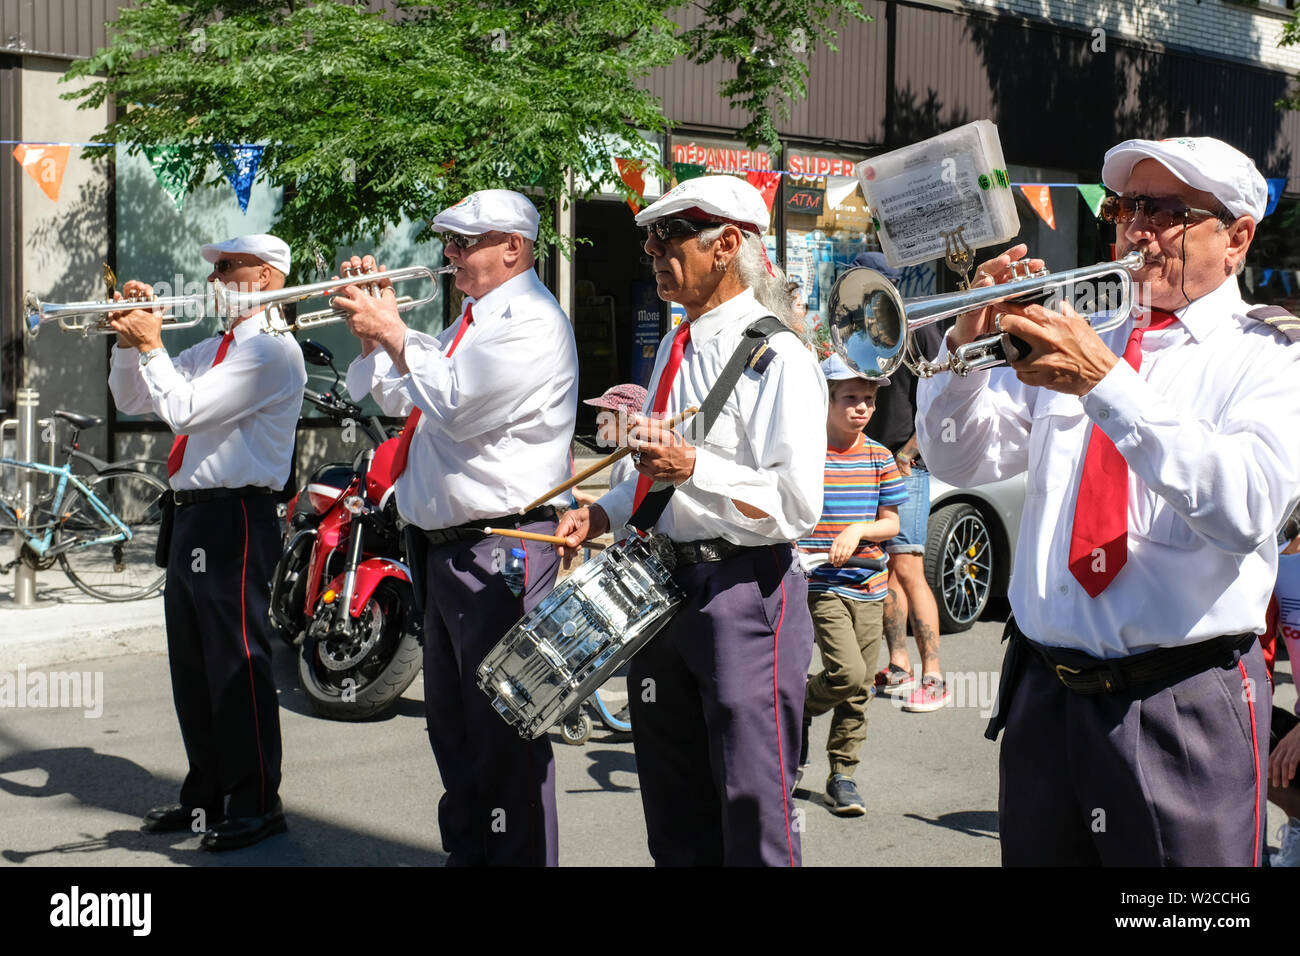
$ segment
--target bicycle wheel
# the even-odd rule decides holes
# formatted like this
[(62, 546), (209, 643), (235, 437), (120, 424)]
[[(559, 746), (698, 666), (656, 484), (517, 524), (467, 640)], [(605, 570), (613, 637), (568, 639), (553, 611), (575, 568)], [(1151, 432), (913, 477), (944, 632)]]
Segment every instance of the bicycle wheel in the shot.
[(64, 503), (55, 539), (60, 564), (73, 584), (87, 594), (106, 601), (128, 601), (147, 597), (158, 591), (164, 583), (165, 572), (155, 565), (155, 557), (161, 514), (158, 499), (168, 487), (153, 475), (137, 471), (101, 472), (84, 482), (102, 505), (118, 517), (132, 532), (130, 540), (102, 541), (120, 534), (119, 529), (95, 509), (79, 489), (74, 489)]

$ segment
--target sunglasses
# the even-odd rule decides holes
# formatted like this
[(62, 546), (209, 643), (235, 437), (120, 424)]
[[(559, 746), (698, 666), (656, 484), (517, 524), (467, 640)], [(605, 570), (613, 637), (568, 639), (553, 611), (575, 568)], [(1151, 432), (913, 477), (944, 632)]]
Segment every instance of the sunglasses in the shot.
[(453, 245), (462, 250), (469, 249), (488, 238), (492, 234), (488, 233), (477, 235), (466, 235), (455, 233), (443, 233), (441, 237), (444, 244), (444, 246)]
[(704, 222), (681, 218), (669, 218), (658, 220), (644, 227), (646, 242), (653, 236), (661, 242), (666, 242), (673, 239), (697, 234), (706, 229), (724, 225), (719, 222)]
[(216, 261), (213, 265), (214, 271), (219, 274), (226, 274), (240, 268), (250, 267), (254, 264), (224, 258)]
[(1189, 217), (1219, 219), (1230, 225), (1227, 214), (1189, 206), (1177, 199), (1142, 196), (1133, 197), (1109, 196), (1101, 202), (1100, 215), (1105, 222), (1120, 225), (1127, 225), (1133, 222), (1139, 214), (1144, 215), (1148, 223), (1158, 231), (1180, 224), (1185, 225)]

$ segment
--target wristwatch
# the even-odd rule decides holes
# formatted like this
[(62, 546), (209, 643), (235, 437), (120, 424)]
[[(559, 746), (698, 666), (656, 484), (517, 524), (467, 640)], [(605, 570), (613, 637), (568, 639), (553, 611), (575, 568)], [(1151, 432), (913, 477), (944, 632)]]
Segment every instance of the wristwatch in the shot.
[(144, 367), (155, 358), (166, 353), (165, 347), (159, 347), (141, 354), (139, 361), (140, 367)]

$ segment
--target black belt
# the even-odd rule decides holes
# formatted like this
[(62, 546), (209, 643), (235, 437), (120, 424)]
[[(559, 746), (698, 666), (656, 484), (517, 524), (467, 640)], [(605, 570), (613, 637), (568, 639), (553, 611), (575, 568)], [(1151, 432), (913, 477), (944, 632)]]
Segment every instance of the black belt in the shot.
[(185, 505), (226, 498), (243, 498), (272, 495), (276, 493), (274, 489), (263, 486), (254, 486), (250, 485), (237, 488), (220, 488), (172, 491), (173, 499), (176, 505)]
[(735, 544), (721, 538), (685, 542), (673, 542), (678, 567), (684, 566), (722, 561), (757, 548)]
[(1042, 645), (1025, 637), (1026, 642), (1045, 662), (1065, 687), (1082, 694), (1113, 693), (1139, 689), (1147, 685), (1175, 683), (1216, 666), (1230, 666), (1249, 649), (1256, 637), (1252, 631), (1244, 634), (1224, 635), (1180, 647), (1159, 648), (1122, 658), (1103, 660), (1079, 651)]
[(546, 505), (531, 510), (521, 515), (510, 515), (493, 518), (478, 519), (445, 529), (427, 530), (421, 529), (431, 547), (453, 542), (467, 540), (477, 540), (482, 537), (484, 527), (515, 527), (527, 523), (556, 520), (556, 512), (554, 506)]

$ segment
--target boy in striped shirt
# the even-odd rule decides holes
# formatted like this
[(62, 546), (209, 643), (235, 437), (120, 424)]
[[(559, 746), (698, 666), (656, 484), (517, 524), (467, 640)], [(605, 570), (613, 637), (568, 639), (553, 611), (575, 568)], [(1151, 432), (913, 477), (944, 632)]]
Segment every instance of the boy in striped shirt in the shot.
[[(809, 536), (798, 541), (799, 556), (809, 576), (809, 605), (824, 670), (808, 679), (804, 716), (804, 736), (800, 767), (807, 763), (811, 719), (833, 710), (827, 747), (831, 771), (825, 790), (832, 812), (844, 816), (865, 814), (865, 807), (852, 778), (858, 762), (857, 753), (866, 736), (866, 710), (883, 635), (883, 602), (888, 590), (888, 573), (883, 568), (884, 553), (879, 544), (899, 533), (898, 506), (908, 497), (894, 458), (885, 447), (867, 437), (862, 431), (874, 410), (877, 387), (888, 384), (888, 379), (868, 380), (853, 372), (836, 354), (821, 362), (828, 384), (827, 450), (823, 515)], [(845, 566), (850, 559), (879, 559), (882, 570)]]

